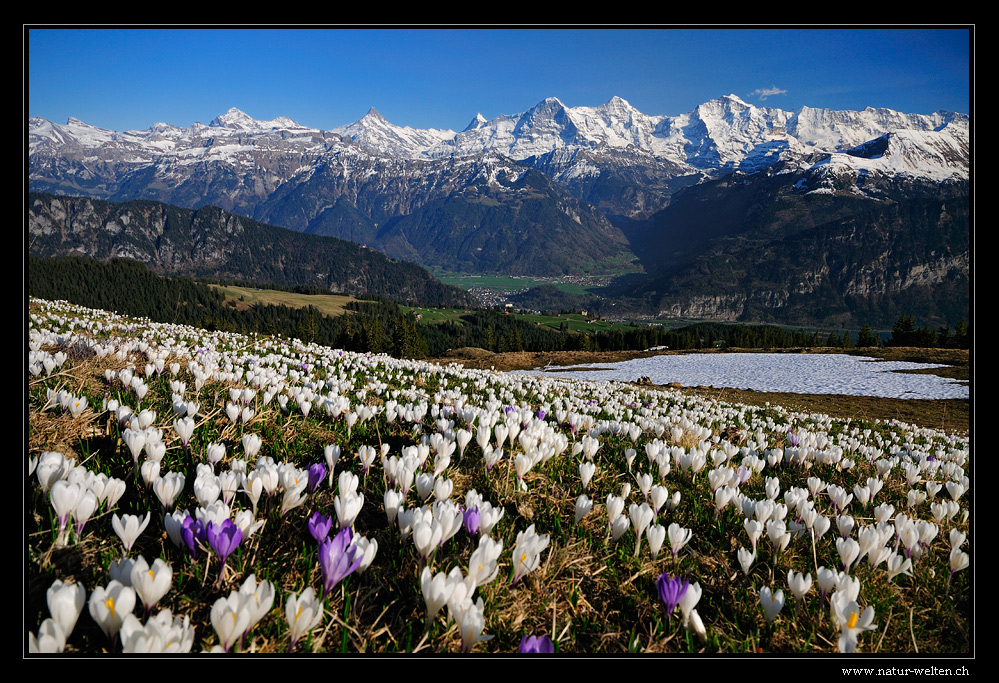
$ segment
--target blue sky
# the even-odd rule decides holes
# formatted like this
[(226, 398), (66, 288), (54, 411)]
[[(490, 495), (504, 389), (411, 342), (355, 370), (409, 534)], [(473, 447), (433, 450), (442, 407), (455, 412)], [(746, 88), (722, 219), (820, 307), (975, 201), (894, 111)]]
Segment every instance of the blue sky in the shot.
[(791, 110), (803, 106), (848, 109), (886, 107), (910, 113), (970, 112), (970, 29), (852, 29), (399, 29), (51, 29), (42, 27), (27, 30), (27, 114), (63, 123), (71, 116), (111, 130), (144, 129), (159, 121), (181, 126), (207, 122), (234, 106), (260, 120), (286, 115), (305, 125), (325, 129), (352, 123), (374, 106), (392, 123), (420, 128), (463, 129), (478, 111), (487, 118), (522, 112), (549, 95), (571, 106), (597, 106), (618, 95), (649, 115), (686, 113), (702, 102), (732, 93), (753, 104)]

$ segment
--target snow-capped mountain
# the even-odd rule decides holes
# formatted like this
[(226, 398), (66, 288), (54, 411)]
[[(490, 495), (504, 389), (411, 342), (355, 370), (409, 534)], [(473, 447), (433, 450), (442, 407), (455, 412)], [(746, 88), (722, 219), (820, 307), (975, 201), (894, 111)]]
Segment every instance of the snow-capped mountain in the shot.
[[(546, 275), (642, 270), (656, 277), (655, 291), (681, 291), (672, 271), (694, 263), (722, 240), (764, 232), (768, 241), (788, 239), (790, 225), (810, 230), (832, 220), (850, 235), (847, 216), (923, 199), (967, 203), (970, 162), (970, 117), (960, 113), (910, 114), (884, 109), (845, 111), (806, 107), (793, 111), (754, 106), (730, 94), (678, 115), (646, 115), (618, 96), (597, 107), (569, 107), (553, 96), (520, 113), (487, 119), (478, 113), (462, 131), (416, 129), (391, 123), (373, 109), (356, 122), (330, 130), (312, 129), (284, 116), (263, 122), (233, 108), (209, 122), (180, 127), (158, 122), (145, 131), (107, 131), (72, 118), (64, 125), (33, 117), (28, 122), (30, 190), (122, 201), (150, 199), (195, 209), (209, 204), (274, 225), (361, 242), (390, 255), (448, 269)], [(938, 247), (910, 259), (913, 269), (968, 278), (961, 245), (943, 266)], [(739, 260), (781, 251), (777, 246), (739, 252)], [(708, 311), (684, 308), (674, 301), (654, 303), (660, 311)], [(744, 314), (718, 303), (711, 316), (736, 317)], [(939, 207), (924, 215), (953, 216), (953, 209)], [(702, 291), (702, 301), (729, 301)]]
[[(389, 155), (416, 158), (497, 152), (521, 161), (562, 150), (641, 151), (678, 169), (686, 169), (688, 173), (723, 170), (755, 170), (783, 160), (844, 151), (894, 131), (940, 132), (967, 146), (969, 117), (959, 114), (916, 115), (871, 108), (858, 112), (803, 108), (794, 112), (749, 105), (733, 94), (703, 104), (686, 114), (672, 117), (644, 115), (619, 96), (598, 107), (567, 107), (556, 98), (548, 98), (520, 115), (502, 115), (490, 121), (478, 114), (462, 132), (445, 137), (450, 131), (423, 131), (428, 134), (418, 140), (413, 129), (396, 127), (377, 116), (378, 135), (355, 136), (355, 140), (367, 148)], [(936, 177), (943, 168), (948, 176), (967, 177), (967, 169), (951, 163), (929, 172)], [(929, 169), (924, 160), (910, 169), (896, 166), (895, 171), (919, 174)], [(360, 126), (369, 116), (337, 132)], [(406, 140), (405, 152), (396, 140)]]
[(217, 116), (208, 126), (239, 130), (254, 133), (277, 130), (293, 130), (309, 132), (312, 130), (298, 123), (287, 117), (279, 117), (270, 121), (262, 121), (256, 120), (233, 106), (224, 114)]
[(966, 128), (952, 131), (928, 131), (901, 129), (883, 135), (852, 148), (829, 155), (828, 159), (816, 163), (813, 168), (824, 173), (891, 176), (907, 174), (941, 182), (957, 178), (967, 178), (968, 169), (967, 160), (969, 142)]
[(425, 130), (396, 126), (390, 123), (375, 109), (371, 108), (367, 114), (358, 121), (351, 124), (333, 129), (334, 132), (352, 140), (367, 148), (391, 157), (415, 159), (424, 157), (426, 151), (455, 136), (454, 130)]
[(893, 172), (967, 179), (968, 115), (942, 112), (930, 115), (906, 114), (887, 109), (868, 108), (861, 112), (808, 108), (792, 111), (749, 105), (733, 94), (704, 103), (688, 113), (675, 116), (647, 116), (618, 96), (598, 107), (567, 107), (556, 98), (547, 98), (522, 114), (498, 116), (490, 121), (478, 114), (462, 132), (395, 126), (373, 109), (356, 122), (327, 131), (308, 128), (285, 116), (262, 122), (234, 108), (214, 119), (208, 126), (198, 123), (185, 128), (159, 123), (144, 131), (108, 132), (72, 118), (63, 126), (38, 118), (29, 119), (29, 149), (32, 159), (85, 153), (126, 163), (154, 163), (163, 157), (176, 156), (191, 162), (213, 157), (238, 163), (252, 149), (295, 146), (302, 154), (318, 156), (332, 145), (353, 143), (382, 156), (411, 160), (496, 153), (521, 161), (560, 151), (600, 150), (606, 153), (642, 153), (685, 174), (754, 170), (782, 161), (843, 152), (895, 131), (941, 134), (924, 139), (932, 146), (943, 144), (953, 148), (960, 156), (937, 168), (933, 155), (907, 154), (913, 166), (894, 164)]

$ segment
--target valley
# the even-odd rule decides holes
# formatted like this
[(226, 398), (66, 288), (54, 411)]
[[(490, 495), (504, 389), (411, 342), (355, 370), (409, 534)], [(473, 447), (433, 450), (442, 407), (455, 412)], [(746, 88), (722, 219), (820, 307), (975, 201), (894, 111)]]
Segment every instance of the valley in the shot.
[[(325, 131), (304, 126), (287, 117), (261, 122), (234, 108), (209, 123), (181, 127), (163, 124), (146, 131), (108, 132), (73, 119), (63, 126), (39, 118), (29, 121), (29, 187), (35, 191), (89, 197), (116, 203), (144, 199), (198, 210), (210, 205), (234, 215), (312, 235), (339, 238), (455, 277), (513, 277), (542, 287), (512, 296), (483, 286), (479, 300), (530, 308), (590, 309), (605, 317), (684, 318), (859, 328), (864, 323), (885, 327), (906, 311), (931, 324), (953, 324), (968, 315), (970, 254), (969, 117), (960, 113), (910, 114), (889, 110), (838, 111), (805, 107), (793, 112), (752, 105), (731, 94), (706, 102), (683, 116), (645, 115), (617, 96), (599, 107), (569, 107), (550, 97), (522, 113), (488, 120), (477, 116), (464, 131), (422, 131), (390, 123), (374, 109), (357, 122)], [(333, 287), (334, 281), (287, 269), (284, 282)], [(110, 253), (88, 245), (94, 256), (131, 255), (129, 246)], [(261, 279), (258, 271), (241, 270), (239, 280)], [(545, 282), (564, 292), (560, 307)]]

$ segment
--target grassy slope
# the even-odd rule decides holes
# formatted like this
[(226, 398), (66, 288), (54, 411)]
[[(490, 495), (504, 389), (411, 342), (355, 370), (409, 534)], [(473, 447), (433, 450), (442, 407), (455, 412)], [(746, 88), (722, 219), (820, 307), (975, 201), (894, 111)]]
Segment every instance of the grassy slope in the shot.
[(309, 295), (277, 290), (247, 287), (211, 285), (223, 292), (228, 300), (235, 300), (237, 309), (244, 310), (255, 304), (270, 305), (283, 305), (295, 308), (304, 308), (310, 306), (316, 306), (324, 315), (337, 316), (346, 312), (345, 304), (358, 300), (353, 297), (341, 295)]

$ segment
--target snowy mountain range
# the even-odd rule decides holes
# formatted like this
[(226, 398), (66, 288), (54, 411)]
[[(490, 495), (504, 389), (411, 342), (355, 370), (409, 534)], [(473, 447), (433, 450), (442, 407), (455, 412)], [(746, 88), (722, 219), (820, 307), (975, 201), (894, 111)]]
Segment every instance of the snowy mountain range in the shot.
[(198, 123), (182, 128), (159, 122), (144, 131), (115, 132), (101, 129), (72, 118), (63, 126), (38, 118), (29, 119), (29, 149), (32, 159), (60, 156), (143, 165), (175, 160), (178, 164), (214, 160), (244, 167), (251, 165), (256, 154), (292, 149), (313, 162), (352, 142), (372, 153), (396, 159), (423, 160), (496, 153), (521, 161), (565, 151), (593, 151), (646, 154), (675, 168), (674, 175), (740, 170), (757, 170), (779, 161), (808, 159), (815, 155), (840, 154), (859, 159), (849, 151), (887, 134), (903, 134), (903, 143), (861, 163), (842, 157), (836, 163), (855, 164), (858, 170), (911, 174), (941, 180), (968, 177), (969, 116), (943, 112), (925, 115), (870, 108), (857, 112), (804, 107), (794, 112), (750, 105), (732, 94), (703, 104), (682, 116), (645, 115), (617, 96), (600, 107), (566, 107), (556, 98), (548, 98), (521, 114), (500, 116), (488, 121), (478, 113), (462, 132), (394, 126), (373, 109), (355, 123), (325, 131), (304, 126), (285, 116), (262, 122), (234, 108), (205, 125)]
[[(967, 199), (970, 167), (970, 117), (961, 113), (908, 114), (886, 109), (843, 111), (805, 107), (795, 111), (755, 106), (729, 94), (676, 116), (643, 114), (618, 96), (598, 107), (569, 107), (550, 97), (522, 113), (487, 119), (478, 113), (461, 132), (393, 125), (373, 109), (355, 123), (328, 130), (307, 127), (285, 116), (262, 122), (234, 108), (205, 124), (180, 127), (160, 122), (143, 131), (107, 131), (72, 118), (64, 125), (33, 117), (28, 122), (30, 190), (122, 201), (147, 198), (194, 209), (210, 204), (274, 225), (361, 242), (393, 256), (447, 269), (543, 275), (637, 271), (659, 278), (703, 254), (711, 240), (761, 228), (746, 217), (771, 202), (797, 201), (795, 211), (810, 212), (809, 223), (925, 197)], [(690, 208), (694, 197), (710, 198), (711, 226), (700, 226)], [(813, 216), (815, 204), (801, 197), (835, 198), (836, 204)], [(685, 307), (674, 302), (654, 305), (681, 316)]]

